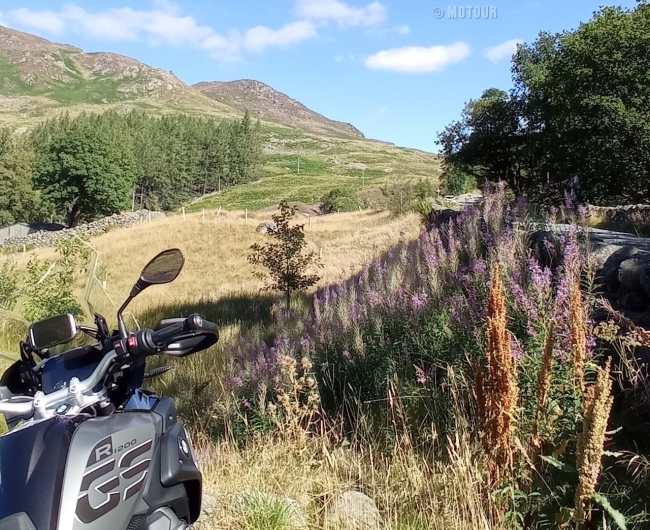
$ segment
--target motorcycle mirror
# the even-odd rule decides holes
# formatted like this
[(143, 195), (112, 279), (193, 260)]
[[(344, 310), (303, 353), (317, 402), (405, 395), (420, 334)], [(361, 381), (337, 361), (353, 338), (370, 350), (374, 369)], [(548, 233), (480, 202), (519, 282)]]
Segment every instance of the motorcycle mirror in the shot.
[(181, 271), (184, 264), (184, 257), (182, 253), (179, 249), (171, 249), (161, 252), (156, 256), (146, 265), (141, 274), (138, 284), (144, 288), (156, 284), (165, 284), (174, 281)]
[(78, 332), (75, 320), (73, 314), (61, 314), (32, 324), (29, 328), (28, 335), (28, 342), (31, 348), (36, 351), (47, 349), (62, 344), (66, 343), (74, 339)]
[(184, 265), (184, 257), (182, 253), (179, 249), (168, 249), (158, 254), (146, 265), (142, 271), (139, 279), (134, 286), (128, 298), (118, 311), (118, 323), (121, 337), (125, 338), (127, 335), (126, 328), (122, 316), (124, 310), (134, 297), (138, 295), (141, 291), (152, 285), (159, 285), (169, 283), (175, 280), (181, 271)]

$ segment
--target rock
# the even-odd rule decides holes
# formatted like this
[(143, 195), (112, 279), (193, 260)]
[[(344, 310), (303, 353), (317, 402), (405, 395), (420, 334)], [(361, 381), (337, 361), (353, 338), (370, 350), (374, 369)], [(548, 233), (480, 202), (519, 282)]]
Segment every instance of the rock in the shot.
[(632, 311), (640, 312), (646, 310), (649, 302), (650, 301), (645, 293), (641, 291), (624, 294), (620, 297), (619, 302), (623, 308)]
[(256, 231), (263, 234), (267, 234), (270, 230), (272, 230), (276, 228), (276, 224), (273, 222), (266, 222), (259, 224), (256, 229)]
[(642, 292), (641, 278), (650, 263), (650, 256), (643, 253), (636, 253), (634, 256), (621, 262), (618, 268), (618, 281), (620, 288), (630, 292)]
[(560, 262), (562, 257), (560, 243), (558, 236), (554, 232), (548, 231), (537, 231), (530, 235), (530, 248), (537, 254), (539, 262), (542, 267), (547, 267), (552, 268), (557, 266)]
[(324, 521), (324, 526), (325, 530), (381, 530), (385, 527), (380, 513), (374, 501), (366, 495), (358, 491), (346, 491), (336, 498), (326, 511)]
[(635, 247), (630, 245), (626, 245), (611, 255), (605, 262), (602, 268), (601, 275), (604, 280), (607, 287), (610, 291), (617, 291), (620, 285), (619, 278), (619, 268), (621, 263), (641, 252)]
[(202, 496), (201, 513), (197, 522), (201, 522), (212, 515), (216, 509), (218, 502), (216, 497), (207, 494), (203, 494)]
[(593, 249), (590, 255), (591, 263), (596, 270), (602, 270), (604, 266), (607, 261), (611, 256), (622, 248), (620, 245), (610, 244), (606, 244)]
[(300, 505), (296, 500), (279, 496), (269, 493), (257, 491), (246, 490), (236, 493), (233, 499), (233, 507), (245, 513), (254, 514), (263, 519), (269, 516), (264, 514), (277, 514), (280, 509), (286, 516), (284, 528), (299, 529), (307, 528), (308, 526), (306, 518)]

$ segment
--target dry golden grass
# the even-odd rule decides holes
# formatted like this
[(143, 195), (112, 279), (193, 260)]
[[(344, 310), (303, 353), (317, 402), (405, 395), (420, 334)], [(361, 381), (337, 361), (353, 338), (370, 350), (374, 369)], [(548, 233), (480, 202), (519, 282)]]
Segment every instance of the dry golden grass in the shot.
[(323, 519), (328, 506), (338, 494), (348, 490), (362, 490), (375, 501), (388, 528), (395, 530), (496, 530), (504, 528), (489, 515), (484, 502), (483, 484), (475, 472), (475, 455), (470, 452), (468, 439), (451, 443), (449, 462), (437, 462), (433, 465), (420, 457), (405, 444), (397, 447), (390, 456), (373, 451), (370, 445), (358, 451), (331, 447), (325, 440), (313, 439), (297, 447), (292, 440), (265, 435), (242, 450), (229, 443), (197, 443), (197, 451), (205, 481), (205, 492), (217, 498), (217, 507), (214, 513), (199, 525), (199, 530), (235, 530), (244, 528), (239, 511), (233, 505), (232, 499), (241, 491), (260, 491), (297, 501), (306, 515), (310, 528), (324, 528)]
[[(98, 276), (106, 272), (106, 294), (118, 305), (125, 299), (144, 265), (157, 253), (167, 248), (176, 247), (183, 251), (186, 260), (184, 270), (174, 283), (160, 287), (154, 287), (140, 295), (129, 308), (136, 316), (150, 307), (199, 302), (210, 303), (224, 296), (236, 294), (257, 294), (262, 284), (254, 275), (254, 267), (247, 262), (250, 246), (257, 242), (267, 241), (269, 237), (256, 232), (257, 224), (271, 219), (270, 213), (249, 217), (247, 225), (244, 212), (222, 212), (208, 211), (204, 223), (202, 213), (188, 214), (184, 220), (179, 214), (126, 229), (118, 229), (93, 239), (89, 242), (99, 253)], [(398, 242), (402, 236), (413, 238), (419, 229), (418, 220), (414, 214), (394, 220), (385, 212), (365, 212), (345, 213), (313, 218), (310, 228), (308, 219), (304, 218), (295, 221), (305, 224), (306, 237), (311, 250), (318, 254), (322, 251), (321, 285), (333, 282), (357, 270), (374, 256)], [(95, 309), (114, 322), (116, 310), (98, 285), (93, 287), (90, 300)], [(19, 268), (24, 267), (33, 254), (43, 259), (54, 259), (56, 255), (53, 249), (39, 249), (32, 252), (3, 256), (0, 260), (13, 260)], [(83, 299), (87, 280), (81, 277), (77, 286), (78, 298)]]

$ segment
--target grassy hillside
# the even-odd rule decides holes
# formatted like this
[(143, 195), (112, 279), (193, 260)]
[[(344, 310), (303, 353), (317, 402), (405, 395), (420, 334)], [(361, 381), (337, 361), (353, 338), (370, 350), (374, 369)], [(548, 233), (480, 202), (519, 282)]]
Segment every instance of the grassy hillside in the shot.
[(309, 204), (318, 204), (324, 194), (336, 188), (357, 192), (422, 179), (428, 180), (434, 188), (440, 183), (441, 159), (435, 155), (378, 142), (372, 142), (346, 137), (321, 137), (286, 128), (266, 127), (264, 131), (265, 147), (267, 158), (261, 177), (258, 181), (228, 189), (224, 188), (220, 195), (213, 195), (190, 206), (188, 211), (221, 208), (228, 210), (244, 209), (255, 210), (277, 204), (282, 200), (305, 202)]

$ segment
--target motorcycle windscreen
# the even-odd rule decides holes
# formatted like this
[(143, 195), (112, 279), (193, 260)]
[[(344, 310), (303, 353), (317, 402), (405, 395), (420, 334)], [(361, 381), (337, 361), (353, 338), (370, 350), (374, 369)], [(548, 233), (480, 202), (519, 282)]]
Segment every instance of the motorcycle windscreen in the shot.
[(16, 514), (26, 513), (37, 530), (48, 530), (56, 528), (59, 514), (60, 500), (67, 457), (73, 434), (78, 424), (76, 421), (53, 418), (10, 433), (0, 438), (0, 526), (4, 519)]

